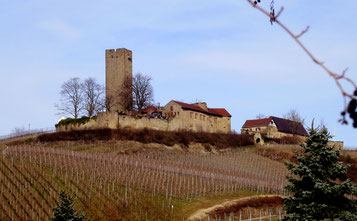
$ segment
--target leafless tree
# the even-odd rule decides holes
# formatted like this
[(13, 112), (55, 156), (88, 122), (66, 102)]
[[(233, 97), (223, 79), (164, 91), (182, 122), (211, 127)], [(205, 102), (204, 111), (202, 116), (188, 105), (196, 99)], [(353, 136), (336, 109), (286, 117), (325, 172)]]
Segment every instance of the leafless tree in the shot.
[(125, 110), (130, 111), (133, 109), (133, 80), (131, 77), (127, 76), (126, 76), (123, 82), (122, 88), (121, 89), (118, 93), (120, 103), (119, 103)]
[(114, 100), (113, 96), (106, 96), (104, 103), (104, 107), (107, 112), (111, 112), (112, 109), (115, 104), (115, 100)]
[(285, 114), (283, 114), (283, 118), (287, 119), (291, 121), (290, 125), (289, 125), (291, 130), (293, 134), (296, 134), (299, 127), (300, 127), (300, 123), (303, 127), (305, 124), (305, 119), (300, 115), (296, 109), (291, 109), (290, 111)]
[(72, 78), (62, 84), (60, 94), (61, 98), (60, 103), (55, 105), (58, 110), (59, 110), (59, 114), (66, 114), (72, 115), (76, 120), (83, 109), (83, 93), (81, 84), (80, 80), (77, 76), (76, 78)]
[(11, 134), (17, 136), (22, 135), (26, 133), (26, 131), (24, 127), (17, 127), (13, 129)]
[(296, 109), (291, 109), (290, 111), (285, 114), (283, 114), (283, 117), (286, 119), (297, 122), (302, 123), (300, 124), (305, 125), (305, 118), (304, 118), (300, 115)]
[(268, 117), (266, 116), (264, 116), (266, 115), (259, 113), (261, 114), (259, 114), (255, 117), (258, 119), (264, 119)]
[(152, 78), (150, 76), (144, 75), (140, 73), (136, 73), (133, 78), (132, 82), (133, 92), (133, 96), (134, 108), (139, 111), (148, 106), (153, 102), (153, 88), (151, 84), (151, 82)]
[(103, 99), (102, 97), (104, 94), (104, 88), (93, 78), (88, 78), (84, 80), (84, 81), (81, 85), (83, 93), (84, 110), (87, 112), (87, 117), (91, 117), (95, 115), (101, 110), (103, 106), (102, 103)]

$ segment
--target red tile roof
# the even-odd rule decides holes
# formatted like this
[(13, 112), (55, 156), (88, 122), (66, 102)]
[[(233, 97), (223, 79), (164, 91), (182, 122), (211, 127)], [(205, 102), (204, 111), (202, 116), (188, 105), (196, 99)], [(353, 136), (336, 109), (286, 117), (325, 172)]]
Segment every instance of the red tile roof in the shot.
[(270, 118), (258, 119), (252, 120), (248, 120), (244, 123), (243, 128), (248, 127), (266, 126), (269, 124), (272, 119), (272, 117), (268, 117)]
[(252, 127), (267, 126), (268, 126), (271, 120), (273, 120), (276, 125), (279, 132), (288, 133), (293, 133), (293, 130), (296, 130), (295, 133), (302, 136), (308, 136), (308, 134), (305, 129), (301, 123), (285, 119), (272, 116), (270, 116), (270, 117), (262, 119), (251, 120), (247, 120), (244, 124), (242, 128)]
[(207, 108), (207, 110), (203, 109), (198, 106), (193, 104), (189, 104), (177, 101), (173, 101), (181, 106), (181, 108), (188, 110), (191, 110), (203, 113), (210, 115), (222, 117), (231, 117), (231, 116), (228, 112), (228, 111), (223, 108)]
[(157, 111), (157, 108), (154, 106), (149, 106), (144, 109), (140, 111), (143, 113), (148, 113), (151, 108), (153, 110), (153, 112)]
[(213, 111), (224, 117), (232, 117), (228, 111), (226, 109), (222, 108), (207, 108), (211, 111)]

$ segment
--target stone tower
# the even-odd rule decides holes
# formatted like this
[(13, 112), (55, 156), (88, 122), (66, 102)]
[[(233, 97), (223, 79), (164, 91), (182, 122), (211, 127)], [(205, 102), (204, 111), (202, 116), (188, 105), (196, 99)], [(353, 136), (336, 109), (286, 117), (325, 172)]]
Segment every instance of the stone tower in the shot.
[[(116, 50), (112, 49), (106, 50), (106, 103), (109, 104), (111, 112), (126, 112), (125, 104), (128, 101), (124, 99), (132, 99), (131, 91), (132, 85), (131, 86), (132, 78), (132, 51), (128, 50), (124, 48), (116, 49)], [(127, 96), (123, 96), (123, 94), (127, 94)], [(130, 82), (130, 86), (129, 84), (125, 82)]]

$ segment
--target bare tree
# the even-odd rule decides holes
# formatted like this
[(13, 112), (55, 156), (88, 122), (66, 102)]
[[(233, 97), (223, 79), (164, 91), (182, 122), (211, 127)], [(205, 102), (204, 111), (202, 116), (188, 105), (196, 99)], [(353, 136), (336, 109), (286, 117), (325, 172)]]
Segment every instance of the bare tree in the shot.
[(16, 136), (22, 135), (26, 133), (26, 131), (24, 127), (17, 127), (13, 129), (11, 134), (15, 135)]
[(83, 109), (83, 93), (81, 83), (79, 78), (78, 77), (76, 78), (72, 78), (62, 84), (60, 94), (61, 96), (61, 100), (60, 104), (56, 104), (55, 107), (59, 110), (59, 114), (67, 114), (72, 115), (76, 120)]
[(122, 88), (121, 89), (118, 93), (120, 103), (119, 103), (125, 110), (130, 111), (133, 109), (133, 80), (131, 77), (127, 76), (126, 76), (123, 82)]
[(140, 73), (138, 73), (134, 75), (132, 83), (133, 91), (133, 96), (134, 108), (139, 111), (148, 106), (153, 102), (153, 89), (151, 83), (152, 78), (150, 76), (144, 75)]
[(83, 98), (84, 103), (84, 107), (83, 107), (86, 112), (88, 117), (91, 117), (95, 115), (101, 110), (103, 105), (102, 104), (103, 99), (102, 97), (104, 94), (104, 89), (99, 83), (98, 84), (94, 78), (88, 78), (84, 80), (84, 81), (81, 85), (84, 97)]
[(113, 96), (106, 96), (104, 104), (104, 107), (107, 112), (111, 112), (113, 107), (114, 105), (115, 107), (115, 102)]
[(259, 113), (261, 114), (259, 114), (255, 117), (258, 119), (264, 119), (268, 117), (266, 116), (264, 116), (266, 115)]
[(283, 114), (283, 118), (287, 119), (291, 121), (289, 126), (293, 134), (296, 134), (300, 125), (300, 123), (303, 127), (305, 124), (305, 119), (300, 115), (296, 109), (291, 109), (290, 111), (285, 114)]

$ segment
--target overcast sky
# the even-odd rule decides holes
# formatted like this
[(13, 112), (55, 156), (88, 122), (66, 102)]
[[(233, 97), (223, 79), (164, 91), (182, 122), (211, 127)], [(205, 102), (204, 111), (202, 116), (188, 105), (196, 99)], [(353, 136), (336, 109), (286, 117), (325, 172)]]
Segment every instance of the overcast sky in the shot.
[[(253, 119), (259, 114), (270, 116), (281, 116), (294, 107), (306, 120), (308, 126), (314, 117), (318, 123), (322, 119), (332, 133), (336, 135), (335, 140), (344, 140), (346, 146), (357, 147), (357, 130), (350, 126), (343, 126), (338, 123), (343, 106), (343, 99), (333, 80), (321, 69), (311, 61), (289, 36), (276, 25), (271, 26), (266, 17), (248, 4), (246, 0), (199, 0), (109, 1), (25, 0), (0, 0), (0, 24), (1, 28), (0, 43), (0, 70), (1, 76), (0, 99), (0, 135), (8, 134), (16, 127), (44, 128), (53, 126), (61, 116), (56, 115), (55, 103), (59, 101), (60, 84), (72, 77), (88, 78), (93, 77), (104, 84), (105, 74), (105, 49), (126, 48), (133, 51), (133, 73), (140, 72), (152, 76), (155, 96), (155, 101), (163, 105), (173, 99), (188, 102), (197, 100), (206, 101), (209, 107), (225, 107), (232, 115), (232, 128), (238, 132), (246, 119)], [(285, 9), (280, 19), (297, 34), (309, 24), (310, 30), (301, 39), (315, 55), (334, 71), (340, 73), (349, 66), (348, 75), (357, 82), (357, 1), (326, 0), (275, 0), (277, 8), (284, 5)], [(262, 0), (262, 6), (268, 9), (270, 1)]]

